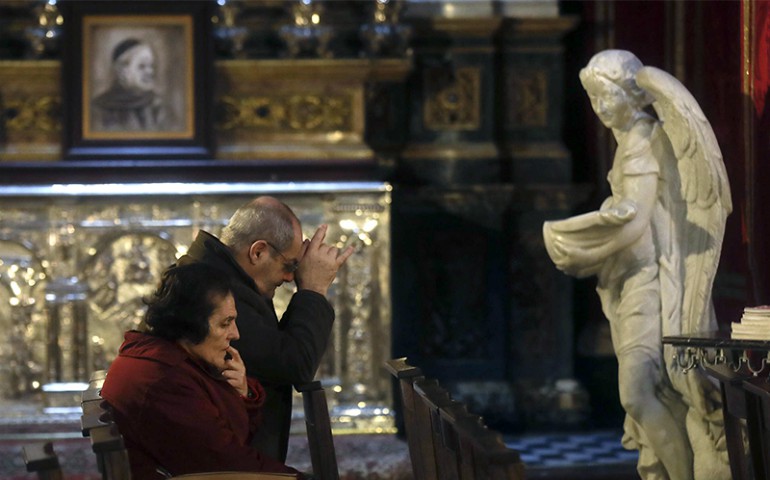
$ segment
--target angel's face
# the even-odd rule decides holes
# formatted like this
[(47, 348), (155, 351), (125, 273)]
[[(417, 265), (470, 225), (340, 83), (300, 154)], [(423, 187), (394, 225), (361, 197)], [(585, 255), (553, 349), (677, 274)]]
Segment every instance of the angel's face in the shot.
[(613, 83), (603, 79), (593, 77), (584, 81), (583, 85), (590, 100), (593, 109), (600, 121), (607, 127), (612, 129), (627, 130), (630, 126), (630, 122), (634, 117), (635, 108), (624, 90), (617, 85)]

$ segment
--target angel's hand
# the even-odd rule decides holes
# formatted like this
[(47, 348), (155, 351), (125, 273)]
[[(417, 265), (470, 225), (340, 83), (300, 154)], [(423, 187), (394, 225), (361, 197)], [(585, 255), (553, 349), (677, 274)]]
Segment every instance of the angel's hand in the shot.
[(600, 211), (602, 218), (606, 225), (621, 225), (629, 222), (635, 218), (638, 210), (635, 204), (629, 200), (624, 200), (609, 208)]

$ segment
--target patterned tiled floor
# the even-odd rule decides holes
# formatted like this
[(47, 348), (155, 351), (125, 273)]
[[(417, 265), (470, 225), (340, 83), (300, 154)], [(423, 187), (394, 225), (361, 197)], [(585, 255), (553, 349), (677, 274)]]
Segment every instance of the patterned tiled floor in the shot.
[(508, 446), (519, 451), (523, 462), (529, 467), (558, 467), (590, 465), (628, 464), (635, 465), (638, 458), (638, 452), (625, 450), (621, 444), (622, 431), (611, 430), (579, 433), (562, 434), (556, 433), (536, 435), (506, 436), (505, 441)]

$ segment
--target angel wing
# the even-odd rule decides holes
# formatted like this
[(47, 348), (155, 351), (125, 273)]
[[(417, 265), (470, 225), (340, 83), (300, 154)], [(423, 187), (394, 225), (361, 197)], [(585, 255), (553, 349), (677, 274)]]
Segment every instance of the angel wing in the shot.
[(678, 244), (679, 251), (674, 265), (670, 265), (673, 274), (683, 287), (681, 294), (681, 331), (672, 334), (711, 330), (716, 328), (711, 301), (711, 292), (720, 257), (726, 219), (732, 209), (729, 184), (719, 145), (708, 121), (693, 96), (675, 77), (657, 68), (646, 66), (637, 71), (636, 82), (654, 98), (653, 106), (671, 143), (676, 159), (676, 170), (678, 181), (668, 181), (669, 186), (679, 186), (665, 190), (662, 194), (671, 197), (666, 200), (672, 203), (678, 203), (681, 207), (672, 209), (671, 218), (675, 232), (673, 242)]

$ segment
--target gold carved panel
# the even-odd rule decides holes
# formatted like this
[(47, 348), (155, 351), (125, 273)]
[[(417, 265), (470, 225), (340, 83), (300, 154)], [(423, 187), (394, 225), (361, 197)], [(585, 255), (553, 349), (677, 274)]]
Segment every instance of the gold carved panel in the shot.
[(286, 95), (246, 97), (238, 97), (229, 95), (223, 96), (220, 100), (221, 117), (217, 126), (222, 132), (241, 130), (256, 130), (262, 133), (276, 134), (290, 132), (301, 134), (305, 132), (324, 132), (335, 131), (350, 132), (354, 129), (352, 116), (354, 100), (353, 95), (345, 94), (330, 95), (290, 93)]
[(509, 103), (506, 107), (510, 113), (509, 121), (513, 124), (507, 127), (546, 127), (548, 123), (548, 109), (549, 105), (548, 90), (548, 76), (545, 70), (517, 70), (509, 73), (507, 80), (507, 90), (511, 96)]
[[(402, 81), (412, 69), (410, 60), (394, 59), (373, 60), (367, 59), (300, 59), (296, 60), (224, 60), (216, 62), (216, 88), (214, 124), (217, 148), (216, 158), (242, 160), (289, 160), (296, 159), (373, 160), (374, 154), (364, 140), (366, 110), (365, 91), (370, 83)], [(61, 159), (62, 134), (66, 129), (61, 122), (61, 83), (60, 62), (55, 60), (30, 60), (26, 61), (0, 61), (0, 161), (56, 161)]]
[(297, 159), (373, 159), (373, 153), (364, 141), (365, 104), (364, 97), (365, 84), (373, 70), (369, 62), (354, 60), (233, 60), (217, 62), (216, 126), (219, 157), (229, 159), (257, 159), (264, 158), (288, 160)]
[(426, 101), (424, 107), (424, 121), (426, 129), (435, 130), (477, 130), (480, 126), (481, 91), (480, 93), (481, 69), (474, 67), (466, 67), (458, 68), (452, 71), (442, 67), (428, 68), (424, 73), (424, 89)]
[(62, 129), (60, 120), (61, 112), (60, 77), (59, 61), (0, 61), (0, 131), (3, 135), (0, 139), (0, 161), (33, 160), (55, 160), (59, 158)]

